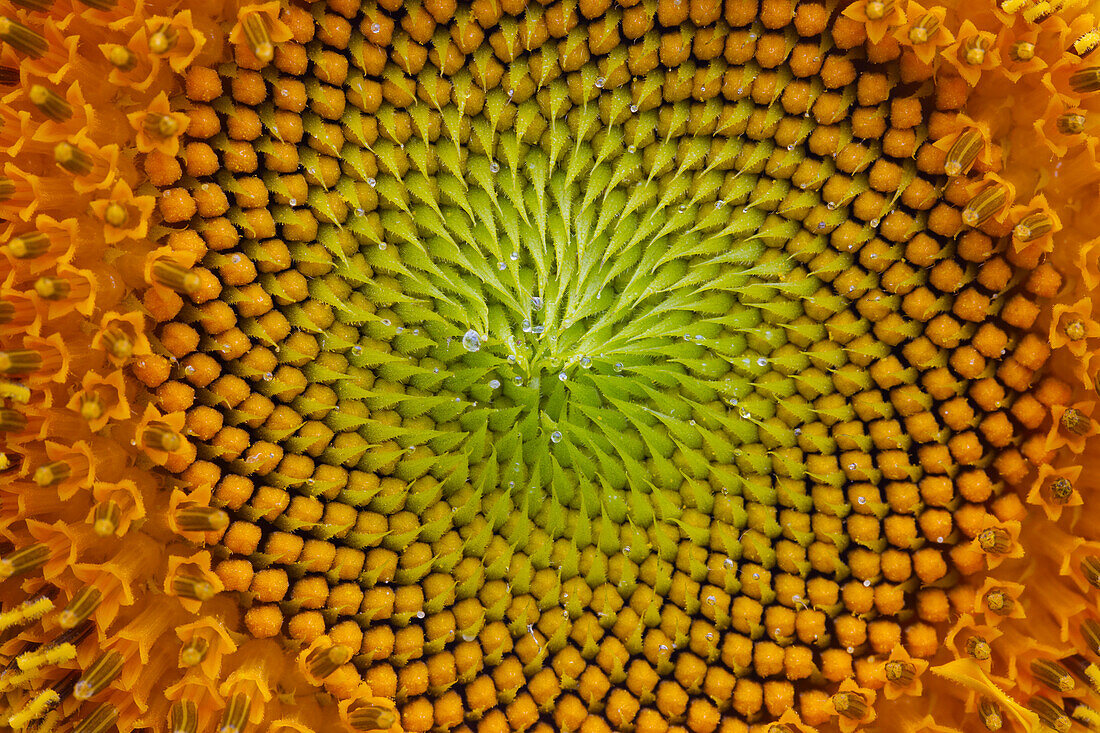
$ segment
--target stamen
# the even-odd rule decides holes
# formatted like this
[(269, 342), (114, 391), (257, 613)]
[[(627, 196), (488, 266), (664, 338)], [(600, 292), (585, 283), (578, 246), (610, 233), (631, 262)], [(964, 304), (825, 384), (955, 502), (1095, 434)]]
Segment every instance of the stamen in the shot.
[(984, 638), (975, 635), (968, 638), (965, 644), (965, 651), (972, 657), (981, 661), (987, 660), (991, 658), (991, 648), (988, 642)]
[(1071, 45), (1069, 50), (1082, 58), (1086, 57), (1094, 51), (1100, 44), (1100, 30), (1096, 29), (1092, 29), (1078, 37)]
[(59, 142), (54, 149), (55, 161), (64, 169), (76, 175), (86, 175), (91, 172), (94, 162), (91, 156), (87, 153), (66, 142)]
[(885, 675), (886, 679), (900, 686), (909, 686), (915, 678), (916, 669), (913, 664), (907, 662), (895, 661), (885, 663)]
[(1087, 556), (1081, 560), (1080, 568), (1086, 580), (1096, 588), (1100, 588), (1100, 558), (1093, 556)]
[(964, 61), (969, 65), (976, 66), (980, 66), (985, 60), (987, 52), (991, 44), (990, 39), (984, 36), (976, 35), (966, 39), (961, 46)]
[(49, 646), (33, 651), (23, 653), (16, 657), (16, 664), (21, 671), (26, 672), (46, 666), (51, 666), (61, 664), (76, 657), (76, 648), (69, 642)]
[(1079, 341), (1085, 338), (1086, 332), (1084, 324), (1079, 320), (1074, 320), (1065, 324), (1062, 328), (1063, 332), (1070, 341)]
[(872, 20), (880, 20), (890, 13), (894, 6), (894, 0), (868, 0), (865, 7), (865, 12), (867, 17)]
[(31, 259), (39, 256), (46, 252), (50, 244), (48, 237), (40, 232), (30, 232), (14, 238), (9, 241), (6, 246), (8, 253), (13, 257), (19, 259)]
[(1067, 668), (1077, 677), (1086, 683), (1093, 691), (1100, 691), (1100, 666), (1092, 662), (1080, 655), (1074, 655), (1063, 660)]
[(916, 44), (920, 44), (928, 42), (940, 26), (940, 21), (938, 17), (931, 13), (926, 13), (918, 20), (910, 30), (908, 35), (911, 41)]
[(238, 692), (231, 697), (223, 714), (222, 720), (217, 733), (242, 733), (247, 722), (251, 701), (248, 695)]
[(10, 628), (26, 624), (36, 620), (53, 610), (54, 606), (52, 599), (45, 597), (40, 597), (25, 602), (8, 611), (0, 613), (0, 632), (5, 631)]
[(180, 292), (188, 294), (196, 292), (201, 286), (201, 280), (197, 274), (172, 262), (160, 259), (152, 267), (152, 276), (155, 282)]
[(178, 508), (175, 515), (176, 524), (184, 531), (196, 531), (200, 532), (221, 530), (228, 526), (229, 522), (228, 514), (222, 510), (207, 506), (191, 505), (185, 505)]
[(6, 66), (0, 66), (0, 86), (13, 86), (19, 83), (20, 79), (18, 68)]
[(73, 114), (72, 106), (60, 95), (51, 89), (39, 84), (35, 84), (29, 90), (28, 97), (43, 115), (56, 122), (63, 122), (69, 120)]
[(190, 667), (200, 664), (206, 657), (209, 647), (209, 642), (204, 637), (198, 636), (192, 639), (182, 648), (180, 656), (180, 663), (185, 666)]
[(997, 555), (1002, 555), (1007, 553), (1011, 550), (1012, 542), (1012, 538), (1006, 530), (999, 528), (989, 528), (979, 533), (977, 539), (980, 547), (986, 552)]
[(148, 37), (148, 45), (151, 52), (158, 55), (164, 54), (174, 48), (180, 35), (176, 29), (165, 23)]
[(0, 201), (6, 201), (12, 198), (15, 192), (15, 184), (10, 178), (0, 177)]
[(107, 206), (104, 213), (104, 221), (111, 226), (118, 228), (124, 227), (129, 222), (129, 213), (125, 207), (117, 202), (112, 201)]
[(1091, 420), (1080, 411), (1075, 408), (1068, 408), (1063, 413), (1061, 419), (1061, 425), (1073, 434), (1082, 436), (1087, 434), (1091, 426)]
[(89, 699), (103, 690), (117, 677), (123, 667), (123, 656), (117, 652), (111, 651), (100, 655), (78, 680), (73, 689), (73, 696), (80, 701)]
[(72, 629), (90, 617), (98, 606), (102, 598), (101, 592), (94, 587), (88, 586), (80, 590), (58, 616), (58, 623), (62, 629)]
[(1100, 655), (1100, 622), (1093, 619), (1087, 619), (1080, 624), (1080, 631), (1090, 650), (1095, 654)]
[(1067, 733), (1072, 725), (1072, 721), (1063, 710), (1047, 699), (1042, 697), (1033, 697), (1027, 704), (1030, 709), (1037, 714), (1044, 724), (1060, 733)]
[(38, 467), (34, 472), (33, 479), (36, 484), (41, 487), (45, 487), (54, 485), (70, 477), (72, 471), (70, 465), (64, 461), (54, 461)]
[(0, 408), (0, 432), (15, 432), (22, 431), (26, 425), (26, 417), (18, 411), (7, 408)]
[(18, 51), (33, 58), (40, 58), (48, 50), (48, 44), (44, 37), (24, 26), (6, 17), (0, 16), (0, 39), (10, 45)]
[(117, 5), (117, 0), (80, 0), (81, 3), (96, 10), (107, 11), (114, 9)]
[(131, 70), (136, 66), (137, 60), (136, 54), (126, 47), (119, 45), (112, 47), (107, 56), (109, 62), (116, 68), (121, 71), (126, 72)]
[(1075, 682), (1067, 669), (1060, 664), (1051, 660), (1041, 659), (1031, 660), (1030, 667), (1031, 671), (1035, 678), (1053, 690), (1059, 692), (1067, 692), (1075, 688)]
[(4, 580), (26, 573), (44, 565), (50, 555), (48, 547), (41, 543), (37, 543), (11, 553), (0, 560), (0, 580)]
[(958, 176), (968, 171), (984, 147), (984, 141), (979, 131), (975, 128), (968, 128), (962, 132), (948, 150), (944, 167), (945, 173), (950, 176)]
[(98, 536), (105, 537), (112, 535), (117, 531), (121, 518), (121, 509), (117, 503), (112, 500), (96, 503), (92, 518), (93, 520), (93, 530)]
[(211, 600), (216, 594), (214, 588), (208, 581), (200, 577), (180, 575), (174, 578), (172, 582), (172, 588), (174, 593), (181, 597), (203, 601)]
[(1051, 482), (1050, 487), (1052, 498), (1056, 503), (1066, 503), (1072, 495), (1073, 489), (1072, 483), (1067, 478), (1060, 477)]
[(243, 18), (243, 29), (249, 47), (258, 60), (264, 63), (270, 62), (274, 56), (274, 48), (271, 41), (266, 16), (260, 13), (252, 13)]
[(978, 714), (979, 718), (988, 731), (999, 731), (1003, 725), (1003, 717), (1001, 709), (995, 702), (987, 698), (983, 698), (978, 707)]
[(198, 728), (197, 706), (195, 702), (188, 700), (174, 702), (170, 709), (168, 723), (169, 733), (196, 733)]
[(1034, 58), (1035, 54), (1035, 44), (1028, 41), (1016, 41), (1010, 46), (1009, 55), (1012, 60), (1020, 62), (1025, 62)]
[(986, 187), (971, 200), (963, 210), (961, 215), (964, 222), (972, 227), (976, 227), (987, 221), (1004, 208), (1008, 201), (1008, 191), (1006, 187), (998, 182)]
[(349, 712), (348, 722), (355, 729), (361, 731), (378, 731), (387, 730), (393, 726), (397, 719), (393, 711), (375, 705), (365, 704)]
[(142, 445), (150, 449), (171, 452), (178, 451), (182, 444), (181, 436), (164, 423), (155, 422), (149, 424), (142, 433)]
[(1084, 132), (1086, 120), (1084, 114), (1073, 112), (1068, 112), (1059, 116), (1056, 122), (1057, 129), (1064, 134), (1069, 134), (1074, 135)]
[(0, 324), (10, 323), (15, 318), (15, 307), (12, 303), (4, 301), (5, 302), (0, 302)]
[(125, 332), (120, 328), (116, 326), (111, 326), (102, 333), (102, 340), (108, 352), (117, 359), (127, 359), (133, 354), (133, 343)]
[(1023, 242), (1030, 242), (1050, 232), (1053, 228), (1053, 221), (1048, 213), (1041, 211), (1036, 211), (1023, 218), (1013, 229), (1013, 236), (1017, 239)]
[(1040, 23), (1048, 18), (1055, 12), (1055, 8), (1046, 0), (1038, 0), (1040, 1), (1025, 7), (1023, 11), (1023, 16), (1026, 21), (1030, 23)]
[(104, 733), (113, 728), (118, 718), (118, 711), (114, 706), (108, 703), (103, 703), (94, 710), (91, 714), (86, 717), (73, 729), (73, 733)]
[(39, 693), (19, 711), (11, 715), (7, 720), (7, 726), (14, 730), (21, 730), (27, 728), (31, 722), (42, 717), (59, 703), (61, 699), (57, 692), (50, 688)]
[(1069, 78), (1069, 82), (1072, 89), (1078, 93), (1084, 93), (1100, 91), (1100, 67), (1091, 67), (1074, 72)]
[(1012, 613), (1015, 603), (1011, 597), (1001, 589), (992, 589), (985, 594), (984, 601), (988, 610), (999, 615), (1008, 615)]
[(150, 113), (145, 116), (143, 124), (144, 128), (149, 135), (161, 139), (169, 138), (176, 134), (179, 130), (179, 124), (171, 115)]
[(1100, 713), (1081, 702), (1073, 700), (1066, 704), (1071, 706), (1071, 713), (1072, 717), (1080, 722), (1091, 731), (1100, 731)]
[(835, 694), (832, 698), (833, 704), (838, 713), (843, 716), (855, 720), (861, 720), (866, 717), (868, 710), (865, 698), (858, 693), (852, 692), (843, 692)]
[(90, 422), (99, 419), (103, 414), (105, 409), (105, 405), (102, 399), (98, 394), (92, 393), (83, 393), (80, 398), (80, 413), (83, 418)]
[(9, 350), (0, 352), (0, 374), (8, 376), (28, 374), (40, 368), (42, 364), (42, 357), (36, 350)]
[(67, 279), (50, 276), (44, 276), (37, 279), (34, 284), (34, 289), (37, 295), (45, 300), (56, 301), (65, 299), (71, 293), (71, 285)]
[(27, 404), (31, 396), (31, 391), (29, 387), (20, 383), (3, 380), (0, 383), (0, 400), (7, 400), (21, 404)]
[(329, 676), (350, 659), (352, 655), (351, 649), (346, 646), (337, 644), (323, 649), (316, 649), (308, 656), (306, 660), (310, 674), (317, 679), (323, 679)]

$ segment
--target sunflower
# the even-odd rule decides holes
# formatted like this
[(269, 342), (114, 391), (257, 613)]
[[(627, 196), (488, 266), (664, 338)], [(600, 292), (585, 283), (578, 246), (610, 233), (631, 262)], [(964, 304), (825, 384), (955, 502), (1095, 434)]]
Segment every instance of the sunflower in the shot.
[(1018, 0), (926, 6), (890, 0), (383, 0), (206, 4), (127, 0), (7, 0), (0, 12), (0, 215), (0, 664), (0, 723), (17, 731), (537, 731), (718, 732), (1100, 730), (1100, 537), (1087, 509), (1095, 465), (1100, 239), (1091, 215), (1098, 202), (1096, 20), (1084, 3)]

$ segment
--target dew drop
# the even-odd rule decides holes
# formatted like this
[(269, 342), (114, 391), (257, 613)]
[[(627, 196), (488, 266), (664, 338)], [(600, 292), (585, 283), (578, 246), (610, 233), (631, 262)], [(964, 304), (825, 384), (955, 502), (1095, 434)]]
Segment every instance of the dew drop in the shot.
[(521, 328), (524, 333), (530, 333), (532, 330), (531, 322), (525, 318), (521, 323)]
[(629, 108), (632, 113), (637, 113), (639, 109), (637, 105), (633, 104), (632, 103), (629, 107)]
[(861, 505), (865, 505), (866, 503), (866, 497), (861, 496), (857, 498), (857, 503)]
[(550, 438), (551, 442), (555, 443), (559, 443), (562, 438), (562, 433), (559, 431), (555, 431), (551, 433)]
[(270, 382), (273, 378), (273, 373), (271, 372), (265, 372), (262, 377), (265, 382)]
[(495, 379), (491, 380), (488, 383), (491, 389), (497, 389), (499, 388), (501, 384), (499, 380)]
[(631, 145), (629, 146), (628, 147), (628, 153), (632, 153), (636, 152), (636, 146), (632, 145)]
[(759, 357), (756, 362), (758, 366), (766, 366), (768, 362), (767, 358), (765, 357)]
[(500, 168), (499, 164), (494, 161), (490, 163), (489, 169), (493, 174), (499, 172)]
[(506, 269), (506, 263), (500, 260), (497, 264), (498, 270), (502, 271)]
[(478, 334), (475, 330), (471, 329), (464, 334), (462, 340), (462, 344), (465, 349), (470, 352), (476, 352), (480, 349), (481, 341)]
[(384, 242), (382, 242), (378, 244), (378, 249), (381, 250), (386, 250), (388, 245)]
[(374, 33), (380, 33), (381, 29), (381, 27), (379, 23), (372, 23), (371, 28), (371, 32)]
[(351, 348), (351, 352), (354, 356), (358, 356), (362, 354), (363, 349), (360, 345), (356, 345)]
[(510, 254), (510, 258), (513, 262), (514, 261), (518, 260), (519, 256), (519, 252), (518, 251), (514, 251)]
[(543, 299), (537, 296), (531, 297), (531, 304), (533, 309), (537, 311), (541, 310), (543, 303)]
[(387, 326), (391, 325), (391, 321), (387, 318), (383, 318), (382, 320), (381, 318), (381, 323), (386, 326)]
[(584, 355), (579, 361), (581, 368), (589, 368), (592, 362), (590, 358)]
[(568, 378), (567, 374), (563, 371), (558, 373), (558, 377), (560, 381), (565, 382)]
[(522, 377), (518, 376), (516, 376), (513, 381), (517, 386), (522, 385)]
[(617, 362), (613, 365), (614, 371), (619, 372), (623, 370), (624, 366), (621, 362)]
[(377, 183), (375, 179), (371, 177), (366, 178), (366, 182), (369, 186), (373, 188), (377, 185)]
[(532, 328), (532, 332), (537, 335), (543, 333), (545, 329), (545, 327), (541, 325), (537, 325)]
[(602, 77), (598, 77), (595, 81), (595, 86), (602, 89), (603, 88), (605, 83), (605, 79)]

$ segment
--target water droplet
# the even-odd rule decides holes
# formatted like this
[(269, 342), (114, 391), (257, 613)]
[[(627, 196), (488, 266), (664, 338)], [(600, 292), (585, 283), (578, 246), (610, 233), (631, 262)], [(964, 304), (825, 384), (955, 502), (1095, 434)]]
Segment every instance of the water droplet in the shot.
[(767, 358), (765, 357), (759, 357), (756, 362), (758, 366), (766, 366), (768, 362)]
[(366, 182), (371, 188), (375, 187), (377, 183), (375, 179), (370, 177), (366, 178)]
[(500, 260), (497, 264), (498, 270), (502, 271), (506, 269), (506, 263)]
[(378, 33), (381, 31), (381, 27), (379, 23), (372, 23), (370, 28), (372, 33)]
[(519, 256), (519, 252), (518, 251), (514, 251), (510, 254), (510, 258), (513, 262), (514, 261), (518, 260)]
[(514, 364), (516, 361), (516, 357), (513, 355), (509, 354), (507, 357), (507, 361)]
[(568, 378), (567, 374), (563, 371), (558, 373), (558, 377), (560, 381), (565, 382)]
[(595, 86), (598, 88), (603, 88), (605, 83), (605, 79), (602, 77), (598, 77), (595, 81)]
[(869, 580), (864, 580), (863, 583), (864, 587), (870, 587), (871, 585), (871, 581)]
[(514, 382), (517, 386), (522, 385), (522, 377), (518, 376), (515, 376), (513, 380)]
[(695, 337), (696, 342), (697, 341), (701, 341), (705, 340), (705, 336), (701, 334), (697, 334)]
[(803, 433), (801, 427), (796, 427), (793, 432), (795, 436), (799, 436)]
[(499, 172), (500, 168), (499, 164), (494, 161), (490, 163), (489, 169), (493, 174)]
[(382, 320), (381, 318), (381, 323), (386, 326), (387, 326), (391, 325), (391, 321), (387, 318), (383, 318)]
[(876, 228), (880, 225), (880, 220), (876, 218), (876, 219), (871, 220), (870, 225), (872, 228)]
[(382, 242), (378, 244), (378, 249), (381, 250), (386, 250), (388, 245), (384, 242)]
[(562, 433), (559, 431), (555, 431), (551, 433), (550, 438), (551, 442), (556, 443), (560, 442), (562, 438)]
[(362, 354), (363, 349), (360, 345), (356, 345), (352, 347), (351, 352), (354, 356), (358, 356)]
[(297, 203), (297, 199), (293, 198), (291, 198), (288, 203), (292, 206), (296, 206), (298, 202)]
[(525, 333), (530, 333), (532, 330), (531, 322), (527, 319), (524, 319), (521, 324), (521, 330)]
[(724, 200), (719, 200), (715, 202), (714, 206), (717, 210), (718, 209), (722, 208), (725, 204)]
[(589, 368), (592, 362), (590, 358), (584, 355), (579, 361), (581, 368)]
[(440, 372), (440, 368), (439, 367), (435, 367), (433, 370), (433, 373), (437, 374)]
[(481, 340), (476, 330), (470, 329), (464, 335), (462, 339), (462, 345), (467, 351), (476, 352), (480, 349)]
[(273, 373), (271, 372), (265, 372), (262, 377), (265, 382), (270, 382), (273, 378)]
[(628, 147), (628, 153), (632, 153), (636, 152), (636, 146), (632, 145), (631, 145), (629, 146)]
[(495, 389), (499, 388), (501, 384), (499, 380), (495, 379), (491, 380), (490, 380), (488, 384), (489, 384), (490, 388)]
[(826, 208), (831, 211), (835, 210), (837, 208), (837, 204), (831, 201), (826, 203)]
[(536, 296), (531, 297), (531, 304), (533, 309), (537, 311), (541, 310), (543, 303), (543, 298)]
[(404, 329), (405, 328), (400, 326), (395, 329), (395, 334), (399, 334), (403, 333)]
[(631, 113), (637, 113), (639, 108), (636, 104), (631, 104), (629, 107)]
[(545, 331), (545, 327), (541, 325), (537, 325), (532, 328), (532, 332), (535, 334), (541, 334)]
[(865, 505), (866, 503), (866, 497), (861, 496), (857, 498), (857, 503), (861, 505)]

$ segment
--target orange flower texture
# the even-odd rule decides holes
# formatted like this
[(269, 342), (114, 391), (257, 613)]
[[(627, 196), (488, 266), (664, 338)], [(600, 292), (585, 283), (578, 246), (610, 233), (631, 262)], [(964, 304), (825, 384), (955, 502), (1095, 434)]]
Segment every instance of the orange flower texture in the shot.
[(201, 732), (719, 733), (1100, 731), (1100, 514), (1091, 518), (1100, 465), (1100, 59), (1100, 6), (1087, 0), (525, 0), (0, 0), (0, 728), (24, 733)]

